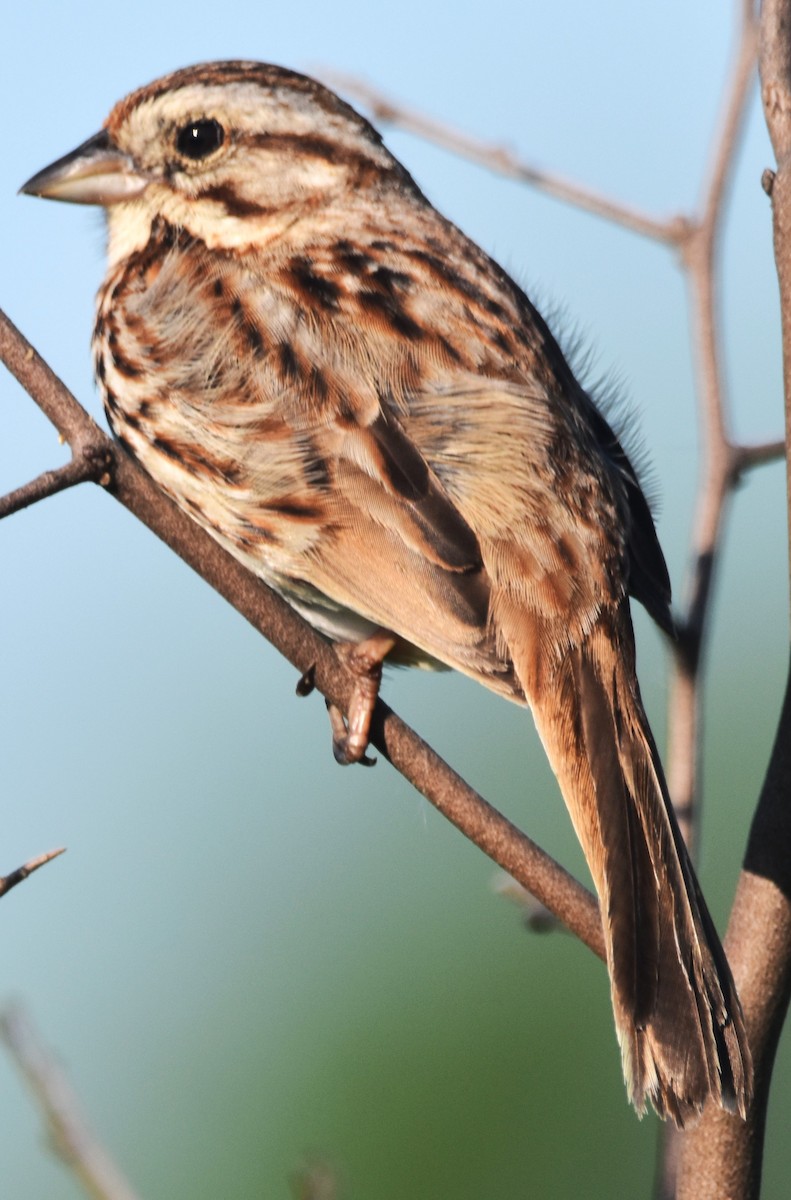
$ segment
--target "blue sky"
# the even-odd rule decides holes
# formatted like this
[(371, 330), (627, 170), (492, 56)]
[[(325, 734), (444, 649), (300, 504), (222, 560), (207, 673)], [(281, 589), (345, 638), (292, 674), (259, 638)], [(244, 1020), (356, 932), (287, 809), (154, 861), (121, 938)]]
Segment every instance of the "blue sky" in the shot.
[[(604, 1071), (614, 1107), (587, 1106), (594, 1148), (570, 1155), (568, 1186), (614, 1160), (611, 1128), (637, 1148), (623, 1155), (623, 1194), (650, 1179), (652, 1130), (625, 1111), (602, 979), (575, 946), (525, 951), (512, 914), (488, 893), (489, 867), (387, 770), (343, 772), (333, 766), (321, 703), (293, 700), (294, 672), (141, 527), (96, 489), (83, 488), (0, 525), (0, 794), (4, 871), (53, 844), (68, 843), (69, 855), (3, 902), (4, 948), (0, 994), (21, 996), (71, 1069), (89, 1110), (144, 1194), (211, 1196), (214, 1172), (230, 1195), (273, 1194), (296, 1156), (317, 1146), (342, 1159), (351, 1195), (390, 1196), (372, 1164), (386, 1164), (395, 1194), (434, 1195), (451, 1186), (427, 1151), (415, 1151), (417, 1182), (398, 1174), (396, 1147), (415, 1132), (384, 1120), (365, 1145), (354, 1137), (372, 1111), (355, 1045), (382, 1071), (389, 1037), (395, 1063), (438, 1034), (419, 1023), (433, 1002), (476, 1013), (475, 1040), (496, 1021), (503, 995), (523, 996), (525, 1066), (510, 1052), (494, 1092), (520, 1130), (534, 1102), (526, 1079), (544, 1053), (546, 1020), (560, 1021), (568, 991), (588, 986), (602, 1047), (571, 1076), (578, 1100)], [(638, 8), (632, 3), (458, 3), (452, 8), (407, 0), (388, 10), (349, 0), (225, 6), (215, 17), (191, 4), (142, 1), (134, 6), (30, 4), (5, 13), (0, 91), (5, 121), (0, 175), (0, 303), (97, 417), (88, 351), (94, 294), (102, 273), (102, 222), (97, 214), (15, 195), (28, 176), (93, 133), (119, 96), (175, 67), (211, 58), (242, 57), (358, 74), (405, 103), (659, 216), (686, 210), (699, 198), (732, 42), (731, 26), (716, 0)], [(436, 205), (478, 240), (590, 350), (592, 377), (613, 380), (636, 412), (660, 501), (660, 529), (677, 591), (682, 587), (694, 501), (697, 440), (682, 277), (668, 252), (393, 130), (385, 137)], [(735, 499), (720, 579), (707, 701), (707, 827), (702, 872), (718, 921), (727, 910), (752, 803), (773, 731), (788, 644), (782, 471), (776, 466), (751, 479)], [(386, 696), (494, 801), (579, 871), (579, 855), (527, 716), (459, 678), (396, 676), (387, 682)], [(726, 232), (722, 311), (734, 428), (748, 440), (779, 436), (781, 426), (779, 346), (769, 207), (758, 182), (771, 154), (754, 94)], [(8, 1194), (76, 1197), (76, 1184), (40, 1150), (36, 1115), (0, 1057), (0, 1151)], [(47, 423), (7, 377), (0, 377), (0, 491), (61, 460), (63, 453)], [(661, 735), (665, 668), (658, 640), (640, 617), (641, 680)], [(544, 1135), (525, 1146), (535, 1165), (546, 1151), (549, 1195), (566, 1195)], [(271, 1134), (238, 1116), (216, 1148), (218, 1120), (237, 1105)], [(449, 1107), (436, 1079), (423, 1092), (427, 1113)], [(508, 963), (542, 955), (542, 992), (527, 964)], [(558, 1128), (570, 1099), (552, 1066), (558, 1089)], [(496, 1169), (515, 1151), (505, 1136)], [(551, 1127), (553, 1099), (536, 1109)], [(401, 1027), (384, 995), (397, 996)]]

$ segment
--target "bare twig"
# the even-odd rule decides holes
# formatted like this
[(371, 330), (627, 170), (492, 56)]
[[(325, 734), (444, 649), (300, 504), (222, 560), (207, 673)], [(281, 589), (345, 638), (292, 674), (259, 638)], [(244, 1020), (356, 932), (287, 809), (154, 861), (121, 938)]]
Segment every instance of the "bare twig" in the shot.
[[(74, 444), (90, 444), (109, 461), (107, 490), (194, 568), (295, 665), (302, 676), (309, 672), (321, 693), (345, 713), (354, 681), (331, 647), (277, 595), (248, 571), (171, 502), (133, 460), (111, 442), (6, 317), (0, 311), (0, 358), (10, 363), (21, 383), (56, 426)], [(378, 702), (370, 741), (430, 802), (499, 865), (509, 872), (603, 959), (604, 949), (598, 906), (591, 893), (464, 782), (441, 758), (382, 702)]]
[(34, 872), (47, 863), (51, 861), (65, 852), (65, 846), (45, 853), (29, 861), (8, 875), (0, 878), (0, 898)]
[(515, 154), (507, 148), (474, 138), (464, 132), (401, 104), (360, 78), (321, 68), (317, 72), (327, 83), (352, 96), (368, 108), (377, 122), (401, 128), (449, 151), (504, 176), (518, 180), (575, 207), (611, 221), (640, 235), (672, 245), (682, 245), (687, 233), (685, 220), (677, 217), (662, 221), (619, 203), (589, 188), (540, 169)]
[(680, 623), (669, 700), (669, 733), (668, 766), (669, 784), (688, 845), (693, 841), (695, 815), (699, 820), (701, 725), (701, 661), (707, 630), (711, 591), (721, 544), (726, 504), (737, 481), (736, 462), (743, 469), (749, 457), (731, 442), (720, 360), (722, 342), (717, 319), (717, 249), (748, 96), (754, 75), (757, 40), (757, 22), (752, 3), (739, 0), (741, 23), (735, 63), (730, 80), (721, 130), (716, 140), (712, 166), (704, 193), (701, 217), (688, 221), (688, 235), (683, 248), (682, 263), (688, 279), (697, 375), (697, 387), (703, 470), (698, 495), (693, 555), (686, 586), (686, 611)]
[(90, 1128), (75, 1093), (63, 1070), (43, 1047), (27, 1016), (19, 1008), (10, 1008), (0, 1015), (0, 1034), (41, 1109), (53, 1149), (75, 1175), (88, 1196), (96, 1200), (140, 1200)]
[(10, 515), (59, 492), (80, 483), (90, 480), (97, 482), (104, 476), (109, 484), (109, 463), (101, 456), (95, 457), (89, 452), (84, 451), (81, 457), (72, 459), (62, 467), (45, 472), (21, 487), (0, 497), (0, 519)]
[(786, 445), (785, 441), (778, 440), (765, 443), (740, 445), (734, 448), (733, 470), (737, 484), (745, 470), (782, 460), (785, 456), (786, 450)]

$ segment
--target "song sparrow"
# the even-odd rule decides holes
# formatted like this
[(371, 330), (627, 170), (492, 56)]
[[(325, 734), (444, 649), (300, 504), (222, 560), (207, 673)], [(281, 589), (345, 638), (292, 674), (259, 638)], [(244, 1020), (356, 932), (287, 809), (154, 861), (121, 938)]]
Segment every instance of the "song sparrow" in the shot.
[[(226, 61), (181, 69), (118, 102), (101, 132), (27, 182), (26, 193), (107, 207), (109, 268), (99, 295), (93, 346), (96, 372), (114, 434), (177, 503), (329, 638), (363, 644), (362, 659), (450, 665), (531, 709), (586, 855), (600, 897), (616, 1025), (630, 1097), (641, 1112), (647, 1099), (681, 1126), (710, 1098), (744, 1115), (752, 1084), (743, 1018), (729, 969), (676, 824), (657, 750), (641, 703), (628, 596), (636, 597), (665, 630), (671, 629), (669, 578), (647, 504), (632, 465), (610, 426), (575, 378), (542, 317), (504, 271), (433, 208), (369, 123), (321, 84), (288, 70), (255, 63)], [(365, 745), (365, 719), (351, 729), (347, 757), (358, 757)]]

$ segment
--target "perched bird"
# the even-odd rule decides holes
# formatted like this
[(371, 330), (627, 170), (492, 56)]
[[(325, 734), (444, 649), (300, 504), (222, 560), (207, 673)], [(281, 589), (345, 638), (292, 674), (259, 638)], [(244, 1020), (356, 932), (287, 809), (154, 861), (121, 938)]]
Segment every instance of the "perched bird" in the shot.
[[(29, 180), (23, 192), (107, 208), (109, 264), (99, 296), (93, 346), (96, 373), (114, 434), (177, 504), (329, 638), (355, 644), (364, 675), (385, 660), (456, 668), (517, 703), (529, 704), (599, 892), (616, 1026), (630, 1098), (684, 1125), (710, 1099), (744, 1115), (751, 1091), (751, 1066), (742, 1013), (727, 963), (680, 835), (637, 683), (629, 595), (640, 601), (663, 629), (671, 630), (669, 576), (637, 474), (613, 430), (574, 375), (541, 315), (504, 271), (432, 206), (368, 122), (320, 83), (292, 71), (253, 62), (216, 62), (176, 71), (119, 101), (100, 133)], [(354, 760), (366, 749), (366, 712), (351, 716), (338, 753)]]

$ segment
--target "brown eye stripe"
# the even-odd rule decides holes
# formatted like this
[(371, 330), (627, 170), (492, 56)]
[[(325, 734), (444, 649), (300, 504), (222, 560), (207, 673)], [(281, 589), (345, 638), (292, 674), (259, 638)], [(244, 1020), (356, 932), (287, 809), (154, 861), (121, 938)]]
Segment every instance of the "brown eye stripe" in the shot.
[(201, 197), (217, 203), (223, 207), (227, 215), (240, 219), (272, 215), (280, 210), (275, 207), (254, 201), (243, 195), (230, 184), (216, 184), (203, 188), (200, 193)]
[(322, 160), (328, 162), (354, 166), (371, 161), (369, 156), (361, 154), (359, 150), (350, 150), (340, 145), (337, 141), (312, 135), (283, 132), (260, 133), (239, 135), (238, 142), (240, 146), (273, 151), (284, 156), (305, 156)]

